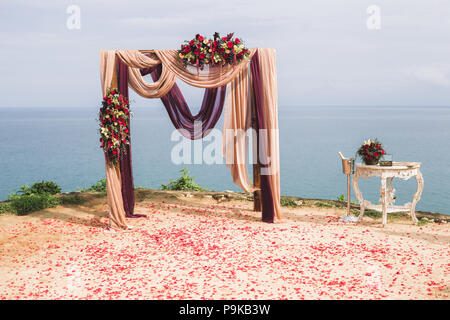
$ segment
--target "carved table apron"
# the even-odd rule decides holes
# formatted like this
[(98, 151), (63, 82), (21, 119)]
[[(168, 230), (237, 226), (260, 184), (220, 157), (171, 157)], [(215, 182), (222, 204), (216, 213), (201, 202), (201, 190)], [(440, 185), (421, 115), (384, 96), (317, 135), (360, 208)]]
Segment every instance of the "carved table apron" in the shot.
[[(352, 183), (356, 198), (357, 198), (360, 204), (360, 209), (359, 222), (363, 217), (365, 208), (381, 211), (383, 215), (382, 222), (384, 227), (387, 222), (387, 212), (401, 212), (408, 211), (415, 225), (418, 221), (415, 215), (415, 208), (418, 201), (420, 200), (424, 185), (423, 177), (420, 171), (420, 167), (421, 163), (417, 162), (393, 162), (392, 166), (367, 165), (359, 164), (356, 165), (355, 175)], [(395, 199), (395, 190), (392, 185), (393, 178), (399, 178), (405, 180), (407, 180), (414, 176), (417, 183), (417, 190), (411, 203), (407, 203), (402, 206), (398, 206), (394, 205)], [(374, 205), (364, 199), (358, 185), (358, 181), (360, 177), (366, 178), (375, 177), (381, 177), (380, 199), (381, 205)]]

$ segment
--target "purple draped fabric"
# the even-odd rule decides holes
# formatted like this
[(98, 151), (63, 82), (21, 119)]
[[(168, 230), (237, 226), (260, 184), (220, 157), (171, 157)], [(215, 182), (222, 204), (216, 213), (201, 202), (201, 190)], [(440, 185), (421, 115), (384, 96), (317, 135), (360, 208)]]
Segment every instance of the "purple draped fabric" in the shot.
[[(176, 129), (185, 129), (178, 131), (185, 137), (193, 140), (195, 139), (199, 139), (207, 135), (210, 129), (214, 128), (222, 113), (226, 92), (226, 85), (218, 88), (205, 89), (205, 92), (199, 113), (195, 116), (191, 114), (189, 107), (176, 83), (175, 83), (169, 92), (161, 98), (171, 120)], [(163, 66), (159, 65), (151, 69), (142, 69), (141, 72), (143, 75), (151, 73), (153, 81), (157, 81), (161, 75), (162, 67)], [(196, 132), (194, 125), (196, 121), (201, 122), (201, 131)]]
[[(266, 129), (264, 120), (263, 103), (263, 95), (261, 74), (259, 66), (259, 60), (258, 51), (256, 51), (251, 60), (251, 66), (252, 84), (254, 95), (254, 105), (256, 110), (257, 124), (258, 128), (254, 128), (257, 132), (261, 129)], [(275, 214), (274, 209), (273, 194), (271, 182), (268, 175), (261, 175), (260, 178), (261, 198), (262, 212), (262, 221), (266, 222), (273, 223)], [(264, 167), (267, 166), (267, 159), (261, 159), (261, 153), (263, 157), (267, 157), (267, 147), (264, 141), (260, 141), (260, 137), (258, 133), (257, 140), (258, 150), (257, 160), (260, 167)], [(259, 152), (260, 147), (262, 148), (262, 152)]]
[[(134, 208), (135, 202), (133, 177), (132, 166), (131, 145), (126, 146), (126, 153), (121, 156), (120, 163), (121, 183), (121, 187), (124, 210), (127, 218), (133, 218), (146, 217), (146, 215), (140, 214), (134, 214)], [(121, 94), (128, 99), (129, 98), (128, 85), (128, 67), (118, 56), (116, 59), (117, 67), (118, 89)], [(131, 143), (131, 137), (130, 140)]]

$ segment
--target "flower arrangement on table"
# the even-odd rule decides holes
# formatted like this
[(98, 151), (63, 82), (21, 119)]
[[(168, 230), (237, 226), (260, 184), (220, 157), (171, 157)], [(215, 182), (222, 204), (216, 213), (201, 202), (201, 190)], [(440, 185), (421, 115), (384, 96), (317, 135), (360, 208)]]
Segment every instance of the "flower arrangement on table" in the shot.
[(357, 153), (361, 158), (366, 165), (376, 165), (381, 157), (386, 154), (385, 149), (384, 151), (383, 146), (377, 139), (373, 140), (370, 140), (370, 139), (366, 141), (365, 140), (363, 145), (361, 145), (357, 152)]
[(128, 100), (115, 89), (109, 89), (106, 95), (103, 99), (99, 114), (100, 127), (99, 131), (101, 136), (100, 140), (101, 146), (105, 154), (112, 163), (116, 164), (120, 158), (121, 154), (126, 153), (126, 145), (130, 144), (129, 124), (130, 114)]
[(178, 51), (178, 55), (182, 59), (185, 66), (192, 65), (197, 66), (197, 70), (203, 70), (204, 66), (208, 64), (212, 65), (216, 64), (221, 65), (229, 64), (234, 66), (237, 63), (243, 59), (249, 57), (249, 49), (245, 47), (242, 40), (234, 37), (234, 33), (230, 33), (225, 37), (221, 37), (219, 33), (215, 32), (213, 39), (206, 39), (203, 35), (197, 34), (194, 39), (185, 42)]

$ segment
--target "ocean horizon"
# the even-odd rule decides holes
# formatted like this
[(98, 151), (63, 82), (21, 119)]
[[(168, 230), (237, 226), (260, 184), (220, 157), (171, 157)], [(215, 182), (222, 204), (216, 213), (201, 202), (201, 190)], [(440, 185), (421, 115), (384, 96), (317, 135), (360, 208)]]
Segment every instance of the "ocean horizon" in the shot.
[[(417, 210), (450, 214), (448, 192), (450, 188), (450, 170), (447, 157), (449, 139), (450, 107), (324, 106), (300, 107), (279, 105), (280, 147), (280, 175), (282, 195), (312, 198), (335, 199), (346, 192), (346, 176), (342, 174), (341, 162), (337, 151), (341, 151), (346, 157), (354, 157), (357, 149), (364, 140), (378, 138), (384, 145), (387, 153), (393, 154), (394, 161), (421, 161), (425, 187)], [(41, 180), (50, 180), (59, 184), (64, 192), (87, 188), (105, 177), (104, 160), (99, 144), (98, 124), (96, 120), (98, 108), (1, 108), (0, 131), (3, 149), (1, 158), (2, 176), (0, 186), (0, 201), (6, 200), (7, 196), (24, 184), (28, 185)], [(201, 186), (216, 191), (228, 190), (241, 191), (233, 182), (229, 171), (224, 164), (176, 165), (171, 162), (171, 150), (178, 142), (169, 140), (174, 128), (162, 105), (155, 107), (131, 105), (134, 115), (131, 121), (132, 156), (135, 185), (157, 189), (164, 183), (179, 176), (179, 170), (186, 166)], [(416, 189), (415, 178), (406, 181), (394, 179), (397, 198), (396, 204), (410, 202)], [(378, 178), (361, 179), (359, 184), (365, 199), (378, 203), (380, 183)], [(223, 115), (216, 128), (222, 129)], [(352, 202), (356, 200), (352, 189)]]

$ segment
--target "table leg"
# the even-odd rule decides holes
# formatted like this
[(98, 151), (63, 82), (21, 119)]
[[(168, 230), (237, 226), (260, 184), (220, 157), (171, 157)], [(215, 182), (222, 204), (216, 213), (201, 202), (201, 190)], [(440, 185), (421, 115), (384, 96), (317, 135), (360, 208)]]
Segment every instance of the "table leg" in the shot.
[(360, 214), (358, 218), (358, 221), (361, 221), (363, 217), (365, 209), (364, 205), (364, 201), (363, 196), (358, 185), (359, 175), (357, 171), (353, 179), (352, 183), (355, 194), (355, 196), (358, 200), (360, 205)]
[(388, 179), (387, 177), (387, 201), (388, 205), (394, 205), (395, 201), (395, 191), (396, 191), (394, 187), (393, 188), (392, 180), (393, 182), (393, 177), (389, 177)]
[(423, 178), (421, 173), (418, 168), (417, 175), (416, 173), (415, 177), (417, 184), (417, 190), (415, 194), (414, 195), (413, 200), (411, 204), (411, 209), (410, 214), (414, 224), (418, 224), (418, 220), (416, 217), (415, 212), (415, 208), (418, 201), (420, 200), (422, 192), (424, 187), (424, 183)]
[(384, 177), (382, 177), (381, 180), (381, 184), (380, 193), (381, 197), (380, 198), (382, 206), (382, 220), (383, 228), (387, 223), (387, 200), (388, 202), (387, 195), (387, 179)]

